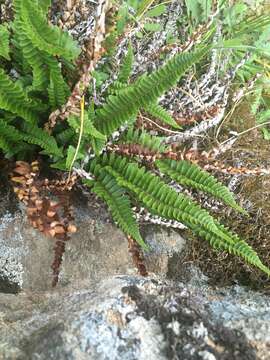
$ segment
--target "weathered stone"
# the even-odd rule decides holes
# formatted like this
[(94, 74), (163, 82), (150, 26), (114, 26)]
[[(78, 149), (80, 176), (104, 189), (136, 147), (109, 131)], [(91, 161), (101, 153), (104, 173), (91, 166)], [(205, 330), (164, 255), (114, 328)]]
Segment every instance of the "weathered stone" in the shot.
[[(193, 286), (131, 276), (112, 277), (90, 286), (88, 281), (81, 282), (80, 287), (68, 287), (41, 294), (23, 293), (18, 295), (0, 294), (0, 311), (2, 315), (0, 327), (0, 358), (7, 359), (52, 359), (135, 360), (198, 359), (211, 360), (217, 359), (236, 360), (256, 360), (256, 352), (243, 332), (233, 329), (239, 326), (224, 327), (213, 310), (208, 311), (212, 301), (207, 297), (216, 292), (212, 289), (202, 288), (199, 294), (199, 288), (193, 288)], [(220, 295), (219, 301), (224, 301)]]
[[(85, 279), (92, 281), (97, 281), (107, 276), (119, 274), (137, 274), (128, 249), (128, 243), (123, 232), (113, 225), (105, 206), (92, 197), (88, 198), (79, 193), (74, 195), (74, 210), (75, 220), (78, 230), (66, 244), (66, 249), (62, 262), (58, 286), (65, 286), (69, 284), (75, 284)], [(12, 213), (10, 202), (10, 198), (6, 197), (1, 203), (2, 215), (0, 219), (0, 291), (14, 293), (22, 289), (26, 290), (43, 291), (51, 288), (52, 278), (51, 266), (54, 254), (54, 239), (46, 237), (30, 226), (26, 218), (24, 208), (21, 212), (17, 207)], [(178, 253), (184, 250), (185, 240), (176, 232), (154, 227), (144, 229), (146, 241), (150, 244), (150, 251), (145, 254), (146, 260), (146, 265), (150, 272), (162, 275), (166, 275), (171, 254)]]

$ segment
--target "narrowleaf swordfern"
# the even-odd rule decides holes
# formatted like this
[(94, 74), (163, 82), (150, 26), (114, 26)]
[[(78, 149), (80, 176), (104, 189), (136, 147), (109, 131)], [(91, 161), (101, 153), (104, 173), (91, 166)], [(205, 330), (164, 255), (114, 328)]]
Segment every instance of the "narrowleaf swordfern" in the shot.
[[(50, 155), (49, 161), (53, 167), (86, 175), (83, 181), (90, 189), (108, 205), (114, 220), (125, 233), (134, 239), (146, 250), (148, 248), (141, 236), (132, 206), (132, 203), (143, 207), (153, 214), (165, 219), (183, 223), (197, 235), (207, 241), (215, 248), (235, 254), (270, 275), (270, 270), (262, 263), (254, 250), (243, 240), (222, 225), (189, 197), (177, 191), (171, 186), (172, 180), (182, 186), (200, 190), (220, 200), (237, 211), (246, 213), (236, 202), (232, 193), (212, 176), (196, 165), (187, 161), (176, 161), (163, 158), (162, 154), (168, 150), (164, 137), (148, 133), (143, 129), (136, 129), (136, 119), (139, 113), (143, 111), (157, 118), (166, 125), (179, 130), (179, 126), (172, 117), (158, 102), (160, 97), (179, 82), (180, 78), (189, 68), (203, 59), (209, 51), (210, 45), (201, 45), (191, 52), (178, 53), (159, 69), (148, 75), (142, 75), (133, 82), (129, 81), (132, 68), (133, 54), (131, 45), (121, 67), (117, 79), (107, 90), (107, 94), (104, 105), (97, 105), (90, 101), (88, 107), (80, 118), (73, 115), (68, 118), (67, 124), (61, 124), (54, 129), (53, 135), (48, 134), (43, 127), (51, 111), (65, 104), (70, 93), (70, 89), (62, 71), (63, 64), (71, 64), (77, 57), (80, 51), (70, 36), (57, 27), (49, 25), (46, 16), (50, 0), (13, 0), (15, 17), (13, 24), (0, 26), (1, 44), (0, 56), (2, 65), (11, 62), (18, 75), (18, 79), (14, 80), (7, 72), (8, 66), (0, 68), (0, 148), (6, 157), (10, 158), (27, 149), (33, 153), (37, 149), (33, 144), (43, 150), (41, 154)], [(115, 154), (112, 149), (116, 145), (135, 145), (146, 151), (152, 151), (159, 155), (150, 163), (143, 163), (137, 153), (129, 156)], [(81, 159), (84, 169), (79, 168)]]
[[(125, 233), (133, 238), (147, 251), (147, 247), (140, 234), (131, 205), (132, 201), (165, 220), (173, 220), (184, 224), (200, 237), (208, 241), (214, 248), (226, 251), (244, 258), (246, 262), (256, 266), (269, 275), (269, 269), (263, 265), (255, 251), (243, 240), (222, 225), (207, 212), (187, 196), (176, 191), (170, 184), (172, 180), (181, 185), (202, 191), (214, 197), (239, 212), (246, 213), (236, 202), (232, 193), (212, 176), (193, 163), (186, 161), (177, 161), (160, 158), (152, 163), (149, 169), (142, 165), (140, 156), (135, 155), (132, 159), (106, 151), (106, 141), (103, 139), (103, 149), (94, 153), (86, 168), (91, 178), (83, 180), (99, 198), (107, 203), (114, 220)], [(113, 144), (136, 144), (149, 151), (155, 150), (158, 155), (167, 150), (165, 139), (158, 136), (151, 135), (144, 131), (136, 129), (134, 124), (140, 109), (153, 114), (166, 125), (177, 126), (170, 114), (158, 104), (159, 97), (177, 83), (186, 70), (205, 56), (210, 47), (204, 46), (190, 53), (183, 53), (176, 55), (161, 68), (149, 75), (143, 75), (134, 82), (128, 85), (128, 75), (131, 71), (131, 65), (132, 51), (129, 49), (116, 82), (110, 86), (105, 104), (93, 111), (93, 107), (88, 111), (87, 120), (91, 119), (91, 127), (95, 127), (95, 132), (90, 133), (85, 129), (84, 141), (92, 143), (103, 135)], [(122, 133), (114, 133), (121, 128), (127, 130)], [(114, 141), (115, 134), (120, 135)], [(80, 125), (77, 121), (77, 130)], [(92, 152), (96, 147), (92, 146)]]

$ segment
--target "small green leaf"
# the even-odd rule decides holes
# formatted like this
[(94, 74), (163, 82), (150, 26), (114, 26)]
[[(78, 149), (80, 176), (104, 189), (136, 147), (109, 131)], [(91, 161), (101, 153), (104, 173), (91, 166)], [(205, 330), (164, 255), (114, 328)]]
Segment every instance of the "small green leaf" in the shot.
[(9, 33), (8, 29), (6, 25), (0, 25), (0, 56), (8, 60), (10, 60), (9, 51)]
[[(70, 169), (71, 166), (76, 152), (75, 146), (74, 148), (71, 144), (68, 148), (67, 152), (66, 163), (66, 169)], [(75, 161), (84, 158), (84, 154), (79, 152), (78, 153), (76, 157)]]
[(144, 25), (144, 29), (149, 32), (156, 32), (161, 31), (163, 27), (162, 26), (161, 24), (157, 23), (145, 23)]
[(136, 36), (138, 39), (142, 39), (144, 36), (145, 35), (141, 32), (139, 30), (136, 34)]
[(146, 12), (145, 17), (157, 17), (165, 13), (166, 11), (166, 6), (163, 4), (159, 4), (148, 11)]

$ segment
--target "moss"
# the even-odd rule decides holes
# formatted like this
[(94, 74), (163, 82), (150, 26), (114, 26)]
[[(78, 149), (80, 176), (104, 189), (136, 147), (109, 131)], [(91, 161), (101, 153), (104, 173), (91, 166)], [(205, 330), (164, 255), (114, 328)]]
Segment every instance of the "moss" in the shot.
[[(258, 254), (265, 265), (270, 266), (270, 176), (249, 177), (242, 177), (236, 190), (237, 196), (240, 201), (245, 203), (248, 207), (249, 217), (239, 215), (233, 211), (227, 209), (219, 211), (220, 220), (237, 233), (251, 245)], [(219, 252), (212, 249), (209, 244), (201, 239), (195, 238), (190, 232), (187, 237), (191, 238), (189, 251), (184, 261), (194, 261), (210, 279), (210, 282), (220, 286), (232, 284), (238, 282), (243, 285), (247, 285), (255, 289), (262, 290), (270, 292), (270, 279), (255, 268), (247, 265), (241, 259), (223, 252)], [(224, 154), (222, 159), (225, 164), (236, 166), (240, 164), (251, 168), (258, 166), (270, 168), (270, 142), (263, 139), (260, 130), (256, 129), (249, 132), (244, 136), (240, 138), (231, 150)], [(240, 132), (255, 125), (255, 120), (248, 111), (247, 103), (244, 103), (233, 115), (225, 125), (223, 132), (225, 137), (226, 128)], [(228, 183), (230, 176), (222, 176), (223, 182)]]

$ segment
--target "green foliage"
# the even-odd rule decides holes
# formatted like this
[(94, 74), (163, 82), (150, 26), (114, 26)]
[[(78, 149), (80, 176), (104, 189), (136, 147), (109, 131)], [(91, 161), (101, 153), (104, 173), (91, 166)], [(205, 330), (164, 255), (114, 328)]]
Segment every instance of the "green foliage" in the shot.
[(158, 136), (150, 135), (148, 132), (139, 130), (139, 129), (134, 130), (133, 128), (129, 128), (127, 132), (120, 140), (122, 142), (128, 144), (139, 144), (143, 146), (143, 147), (158, 153), (163, 153), (166, 149), (166, 145), (162, 144), (163, 138)]
[(174, 128), (180, 129), (181, 128), (176, 122), (173, 118), (163, 107), (156, 103), (153, 103), (151, 104), (145, 108), (146, 112), (158, 119), (162, 122)]
[(118, 77), (118, 81), (121, 83), (127, 83), (131, 74), (132, 70), (133, 60), (134, 62), (134, 57), (133, 50), (131, 44), (129, 44), (128, 51), (120, 69)]
[(210, 0), (185, 0), (185, 2), (187, 9), (187, 13), (191, 20), (196, 24), (207, 21), (209, 14), (210, 16), (212, 1)]
[[(6, 25), (0, 25), (0, 54), (5, 60), (0, 68), (0, 113), (1, 123), (0, 132), (1, 142), (0, 146), (6, 157), (14, 156), (24, 149), (29, 156), (37, 150), (37, 146), (42, 149), (42, 153), (56, 159), (63, 156), (63, 152), (57, 144), (55, 138), (44, 131), (42, 127), (51, 112), (65, 103), (70, 93), (69, 88), (62, 74), (62, 63), (75, 59), (79, 52), (75, 42), (67, 33), (63, 32), (57, 27), (49, 25), (46, 16), (50, 4), (50, 0), (36, 0), (32, 1), (14, 0), (13, 5), (15, 15), (14, 21), (8, 25), (12, 30), (10, 34)], [(12, 66), (15, 77), (11, 77), (8, 72)]]
[(54, 138), (48, 134), (43, 130), (34, 125), (25, 123), (20, 131), (15, 127), (6, 123), (4, 120), (0, 119), (0, 138), (3, 140), (0, 144), (0, 148), (10, 157), (18, 153), (23, 148), (17, 144), (23, 145), (25, 141), (25, 143), (37, 145), (44, 149), (44, 154), (59, 156), (62, 156), (62, 152), (59, 148)]
[(6, 25), (0, 25), (0, 56), (8, 60), (10, 60), (9, 51), (9, 31)]
[(4, 110), (8, 111), (21, 117), (25, 120), (29, 122), (33, 123), (37, 122), (38, 116), (38, 110), (41, 105), (38, 101), (33, 100), (28, 97), (26, 93), (18, 82), (12, 81), (6, 73), (0, 67), (0, 108)]
[[(145, 249), (148, 249), (141, 236), (132, 206), (133, 203), (166, 220), (172, 220), (183, 223), (196, 234), (209, 242), (213, 247), (230, 252), (243, 258), (269, 275), (270, 271), (263, 265), (255, 252), (242, 240), (223, 226), (204, 209), (189, 197), (176, 191), (170, 184), (172, 179), (182, 185), (210, 194), (236, 210), (243, 211), (227, 188), (197, 166), (186, 161), (159, 160), (146, 167), (142, 166), (140, 157), (135, 156), (131, 159), (110, 153), (111, 145), (127, 144), (140, 146), (161, 156), (168, 149), (162, 136), (150, 134), (145, 130), (136, 128), (135, 124), (138, 113), (143, 111), (171, 128), (180, 129), (171, 115), (158, 102), (162, 95), (176, 85), (186, 71), (207, 56), (211, 47), (207, 45), (212, 36), (212, 30), (201, 40), (202, 44), (193, 51), (176, 54), (156, 71), (131, 80), (133, 60), (133, 51), (130, 44), (116, 81), (109, 88), (104, 103), (95, 104), (91, 97), (87, 98), (88, 108), (81, 110), (81, 117), (71, 115), (65, 123), (59, 123), (55, 128), (53, 134), (49, 135), (43, 128), (51, 112), (66, 103), (70, 90), (64, 74), (70, 79), (74, 61), (80, 52), (75, 42), (67, 33), (48, 23), (47, 14), (51, 0), (13, 0), (15, 16), (13, 23), (0, 26), (0, 149), (5, 157), (28, 159), (38, 154), (44, 155), (51, 166), (65, 171), (85, 165), (90, 174), (84, 181), (96, 195), (106, 202), (114, 220), (125, 233), (133, 238)], [(152, 19), (165, 13), (166, 8), (165, 4), (149, 0), (142, 1), (130, 0), (120, 6), (115, 36), (122, 34), (131, 17), (127, 6), (132, 6), (136, 10), (132, 20), (143, 21), (144, 29), (150, 32), (159, 30)], [(206, 22), (212, 1), (186, 1), (188, 12), (194, 23)], [(245, 39), (245, 44), (249, 44), (249, 30), (241, 20), (237, 21), (226, 21), (227, 30), (224, 44), (229, 47), (229, 34), (234, 34), (234, 41)], [(267, 33), (258, 34), (269, 22), (264, 16), (258, 20), (250, 19), (249, 25), (256, 24), (260, 29), (256, 35), (264, 49), (268, 52)], [(99, 88), (108, 75), (103, 69), (95, 73)], [(258, 99), (252, 107), (254, 112), (261, 110), (261, 103)], [(239, 13), (239, 7), (230, 12), (231, 17)], [(260, 113), (264, 120), (269, 113)], [(243, 49), (235, 57), (243, 56)]]
[(131, 208), (130, 199), (125, 194), (125, 189), (120, 186), (112, 175), (105, 170), (101, 170), (103, 171), (98, 171), (96, 180), (93, 187), (92, 186), (92, 191), (97, 194), (100, 198), (106, 202), (112, 214), (114, 220), (118, 225), (125, 233), (133, 238), (145, 249), (148, 249), (142, 238), (139, 231), (139, 228)]
[(95, 123), (98, 130), (105, 135), (110, 135), (122, 125), (126, 123), (131, 117), (136, 116), (139, 110), (148, 106), (156, 102), (161, 95), (175, 85), (185, 71), (196, 62), (198, 62), (207, 52), (209, 48), (205, 47), (192, 53), (181, 53), (176, 55), (163, 66), (161, 68), (149, 75), (143, 75), (134, 83), (128, 86), (118, 94), (109, 96), (106, 103), (101, 108), (97, 110), (97, 114)]
[(194, 189), (203, 191), (212, 195), (216, 198), (222, 201), (236, 210), (241, 212), (246, 213), (235, 201), (233, 193), (230, 192), (227, 187), (218, 182), (215, 178), (199, 167), (186, 161), (160, 160), (161, 161), (156, 161), (156, 163), (161, 172), (169, 176), (178, 183), (182, 185), (190, 187)]
[[(270, 270), (262, 264), (256, 252), (251, 249), (246, 242), (240, 239), (219, 223), (207, 212), (185, 195), (178, 193), (157, 176), (135, 163), (131, 163), (128, 159), (113, 155), (105, 155), (91, 161), (89, 169), (90, 173), (95, 175), (98, 179), (101, 174), (106, 177), (107, 173), (111, 175), (109, 178), (112, 184), (115, 182), (119, 186), (127, 191), (131, 196), (135, 196), (138, 201), (153, 214), (158, 215), (166, 219), (171, 219), (183, 223), (201, 237), (208, 241), (214, 247), (218, 249), (224, 250), (244, 258), (246, 262), (251, 263), (270, 275)], [(201, 182), (205, 188), (205, 180), (197, 180), (196, 187)], [(222, 198), (228, 201), (229, 194), (226, 192)], [(193, 165), (189, 164), (185, 165), (194, 171)], [(220, 185), (215, 182), (215, 186), (223, 189)], [(124, 216), (123, 221), (127, 222), (128, 217)], [(234, 201), (230, 199), (230, 203), (234, 205)], [(213, 181), (209, 175), (210, 183)], [(215, 194), (215, 189), (210, 192)]]
[(53, 26), (49, 26), (45, 15), (42, 8), (39, 8), (37, 1), (29, 0), (16, 0), (17, 3), (20, 3), (20, 14), (21, 20), (24, 25), (25, 34), (31, 41), (33, 45), (41, 51), (43, 51), (53, 56), (61, 56), (68, 60), (73, 60), (79, 55), (80, 51), (77, 46), (73, 39), (69, 36), (67, 32), (62, 32), (59, 27)]

